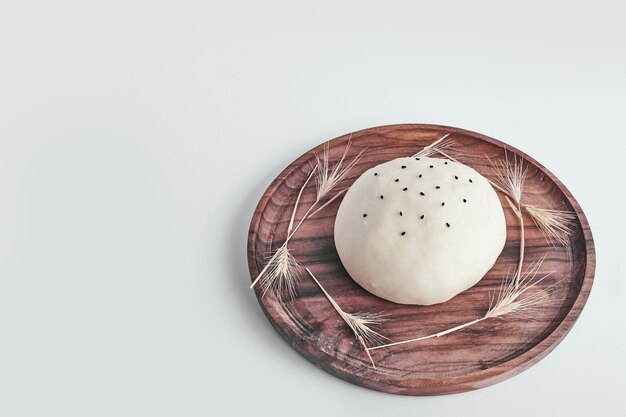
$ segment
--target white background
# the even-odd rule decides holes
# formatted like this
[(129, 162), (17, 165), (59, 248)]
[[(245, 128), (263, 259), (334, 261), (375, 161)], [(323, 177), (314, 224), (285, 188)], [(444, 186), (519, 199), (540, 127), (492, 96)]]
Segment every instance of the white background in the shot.
[[(564, 416), (625, 415), (624, 319), (625, 279), (624, 210), (626, 75), (626, 10), (620, 1), (432, 2), (315, 1), (311, 2), (112, 1), (103, 2), (65, 1), (5, 1), (0, 7), (0, 416), (178, 416), (239, 415)], [(284, 343), (267, 322), (247, 285), (246, 232), (256, 203), (274, 176), (301, 153), (325, 140), (365, 127), (402, 122), (437, 123), (478, 131), (517, 146), (550, 168), (571, 190), (585, 210), (595, 236), (598, 260), (595, 284), (585, 310), (570, 334), (548, 357), (529, 370), (496, 386), (465, 394), (428, 398), (391, 396), (350, 385), (315, 368)]]

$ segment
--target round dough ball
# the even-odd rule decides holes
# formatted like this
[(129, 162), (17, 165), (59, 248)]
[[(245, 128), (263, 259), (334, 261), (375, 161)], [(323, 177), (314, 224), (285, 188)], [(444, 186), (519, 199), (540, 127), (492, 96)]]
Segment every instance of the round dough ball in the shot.
[(338, 254), (349, 275), (366, 290), (380, 297), (396, 303), (428, 305), (444, 302), (476, 284), (494, 264), (504, 246), (506, 238), (506, 223), (499, 198), (487, 179), (468, 166), (444, 159), (406, 157), (386, 162), (368, 170), (357, 179), (347, 192), (340, 206), (335, 220), (334, 237)]

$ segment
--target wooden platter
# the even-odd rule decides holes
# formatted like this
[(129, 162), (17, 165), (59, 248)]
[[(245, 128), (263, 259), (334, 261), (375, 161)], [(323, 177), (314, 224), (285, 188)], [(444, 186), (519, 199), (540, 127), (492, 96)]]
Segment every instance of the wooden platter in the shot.
[[(460, 160), (490, 179), (494, 179), (494, 169), (486, 157), (493, 159), (503, 158), (505, 150), (522, 158), (528, 169), (523, 196), (524, 201), (544, 208), (568, 210), (577, 214), (566, 245), (550, 245), (530, 218), (525, 214), (526, 265), (546, 256), (540, 272), (552, 274), (538, 285), (544, 289), (558, 282), (546, 303), (520, 314), (511, 314), (502, 319), (490, 319), (443, 337), (371, 351), (376, 367), (372, 366), (362, 347), (313, 281), (302, 271), (295, 300), (278, 297), (269, 290), (263, 297), (260, 288), (254, 287), (260, 304), (269, 321), (286, 342), (318, 367), (345, 380), (364, 387), (390, 393), (409, 395), (434, 395), (461, 392), (488, 386), (520, 373), (546, 356), (565, 336), (579, 315), (591, 290), (595, 267), (595, 252), (590, 228), (580, 207), (566, 187), (549, 171), (528, 155), (495, 139), (462, 129), (432, 125), (408, 124), (378, 127), (364, 130), (329, 141), (331, 162), (339, 159), (350, 137), (350, 157), (367, 148), (362, 158), (340, 186), (347, 187), (363, 172), (373, 166), (398, 157), (413, 155), (447, 132), (454, 141), (453, 150)], [(385, 312), (389, 318), (377, 329), (392, 340), (404, 340), (438, 332), (482, 316), (488, 307), (490, 295), (498, 290), (504, 277), (516, 268), (519, 259), (520, 229), (517, 219), (508, 204), (502, 200), (507, 223), (507, 243), (495, 265), (477, 285), (444, 303), (431, 306), (410, 306), (391, 303), (368, 293), (352, 280), (342, 266), (334, 246), (333, 231), (334, 219), (342, 198), (338, 198), (315, 216), (305, 221), (289, 243), (289, 247), (300, 263), (313, 271), (324, 287), (346, 312)], [(272, 183), (261, 198), (251, 221), (248, 242), (248, 260), (251, 279), (255, 278), (264, 266), (268, 255), (285, 241), (290, 218), (298, 192), (310, 172), (315, 152), (322, 153), (321, 143), (289, 165)], [(315, 199), (315, 187), (312, 182), (305, 188), (300, 201), (298, 218)]]

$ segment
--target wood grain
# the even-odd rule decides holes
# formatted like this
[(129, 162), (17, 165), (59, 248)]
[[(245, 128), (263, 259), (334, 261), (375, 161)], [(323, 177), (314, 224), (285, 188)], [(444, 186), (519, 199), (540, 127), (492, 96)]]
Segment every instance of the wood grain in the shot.
[[(545, 288), (561, 280), (545, 305), (522, 315), (509, 315), (505, 320), (492, 319), (446, 336), (371, 352), (378, 368), (373, 369), (365, 353), (314, 282), (303, 272), (295, 301), (286, 301), (269, 292), (262, 298), (259, 289), (255, 290), (263, 311), (275, 329), (290, 345), (318, 367), (351, 383), (384, 392), (408, 395), (434, 395), (461, 392), (488, 386), (520, 373), (543, 358), (563, 339), (579, 315), (591, 290), (595, 267), (595, 252), (590, 228), (581, 208), (566, 187), (551, 173), (531, 157), (499, 141), (477, 133), (444, 126), (411, 124), (376, 127), (330, 140), (330, 159), (339, 159), (350, 135), (352, 144), (349, 156), (354, 156), (365, 147), (367, 151), (342, 185), (347, 187), (363, 172), (373, 166), (400, 156), (410, 156), (447, 132), (454, 141), (454, 156), (490, 179), (494, 178), (493, 169), (485, 156), (502, 159), (505, 150), (522, 157), (529, 168), (522, 201), (546, 208), (570, 210), (576, 212), (577, 218), (567, 246), (550, 246), (530, 219), (526, 215), (526, 265), (546, 255), (541, 271), (553, 273), (540, 284)], [(503, 277), (517, 267), (519, 247), (519, 225), (511, 209), (502, 200), (507, 222), (507, 240), (505, 248), (495, 265), (478, 284), (447, 302), (432, 306), (411, 306), (395, 304), (374, 296), (364, 290), (349, 277), (339, 259), (334, 246), (333, 228), (336, 212), (340, 203), (338, 199), (314, 217), (305, 221), (288, 246), (301, 263), (310, 268), (326, 289), (346, 311), (387, 312), (390, 318), (378, 329), (386, 336), (397, 341), (434, 333), (482, 316), (488, 307), (490, 295), (499, 288)], [(264, 265), (267, 255), (284, 241), (295, 198), (310, 171), (314, 152), (322, 152), (321, 145), (292, 162), (269, 186), (256, 208), (250, 226), (248, 244), (248, 260), (251, 279), (255, 278)], [(301, 216), (315, 199), (315, 186), (311, 183), (303, 192), (299, 212)]]

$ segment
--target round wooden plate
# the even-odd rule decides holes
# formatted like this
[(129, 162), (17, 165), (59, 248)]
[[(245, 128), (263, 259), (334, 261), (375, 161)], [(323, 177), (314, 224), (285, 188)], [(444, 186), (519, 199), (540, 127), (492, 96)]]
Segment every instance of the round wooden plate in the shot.
[[(546, 256), (540, 272), (552, 274), (539, 284), (544, 289), (558, 282), (551, 296), (539, 306), (520, 314), (512, 313), (501, 319), (490, 319), (445, 336), (372, 351), (375, 369), (357, 340), (310, 277), (302, 270), (295, 300), (278, 297), (270, 290), (263, 297), (260, 288), (254, 287), (262, 309), (273, 326), (288, 343), (318, 367), (345, 380), (364, 387), (390, 393), (409, 395), (434, 395), (461, 392), (488, 386), (520, 373), (547, 355), (565, 336), (581, 312), (592, 286), (595, 266), (595, 252), (590, 228), (580, 207), (566, 187), (549, 171), (529, 156), (499, 141), (474, 132), (444, 126), (411, 124), (376, 127), (334, 139), (329, 142), (331, 162), (339, 159), (350, 137), (351, 147), (347, 157), (352, 157), (366, 147), (364, 155), (340, 186), (347, 187), (368, 168), (398, 157), (413, 155), (447, 132), (454, 143), (450, 152), (488, 178), (494, 179), (494, 169), (486, 157), (493, 159), (504, 158), (504, 151), (522, 158), (528, 169), (522, 200), (540, 207), (573, 211), (577, 216), (566, 245), (551, 246), (526, 214), (525, 219), (526, 247), (525, 266)], [(353, 281), (342, 266), (334, 245), (333, 232), (335, 216), (342, 198), (338, 198), (315, 216), (306, 220), (290, 242), (289, 247), (301, 264), (309, 268), (339, 305), (347, 312), (385, 312), (389, 317), (376, 329), (392, 340), (398, 341), (435, 333), (482, 316), (488, 307), (490, 296), (499, 289), (504, 277), (515, 270), (519, 257), (520, 231), (518, 221), (508, 204), (502, 199), (507, 223), (507, 243), (495, 265), (478, 284), (447, 302), (431, 306), (411, 306), (392, 303), (370, 294)], [(297, 194), (311, 170), (315, 152), (323, 152), (323, 144), (306, 153), (288, 166), (270, 185), (259, 202), (252, 219), (248, 238), (248, 262), (252, 280), (261, 272), (269, 254), (283, 243)], [(312, 180), (302, 193), (297, 220), (315, 199), (315, 186)]]

